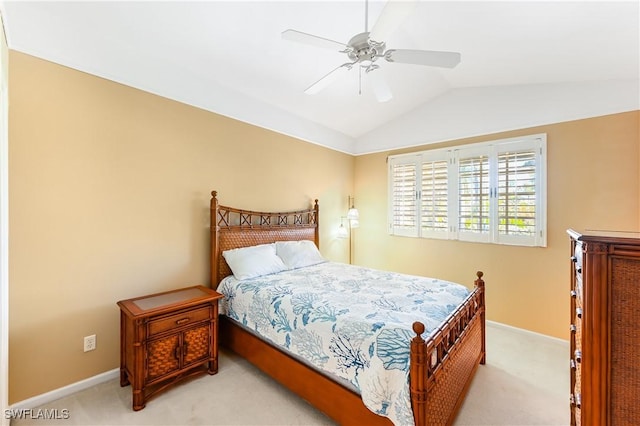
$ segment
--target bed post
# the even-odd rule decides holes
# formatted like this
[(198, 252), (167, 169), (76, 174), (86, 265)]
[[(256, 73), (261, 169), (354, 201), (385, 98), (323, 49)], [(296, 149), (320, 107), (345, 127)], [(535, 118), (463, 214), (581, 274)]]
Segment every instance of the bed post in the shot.
[(485, 284), (482, 279), (483, 275), (483, 271), (477, 271), (477, 279), (474, 283), (476, 288), (478, 288), (481, 290), (479, 294), (481, 309), (480, 315), (481, 317), (481, 355), (480, 364), (486, 364), (486, 339), (485, 316)]
[(427, 347), (424, 340), (421, 336), (425, 331), (425, 326), (420, 322), (414, 322), (412, 327), (416, 335), (411, 341), (410, 354), (410, 386), (411, 404), (414, 417), (414, 422), (416, 426), (422, 426), (426, 425), (427, 382), (426, 384), (427, 370)]
[(217, 191), (211, 191), (210, 214), (210, 256), (211, 288), (216, 289), (218, 285), (218, 245), (219, 241), (218, 236), (218, 225), (217, 221), (218, 215), (218, 208)]

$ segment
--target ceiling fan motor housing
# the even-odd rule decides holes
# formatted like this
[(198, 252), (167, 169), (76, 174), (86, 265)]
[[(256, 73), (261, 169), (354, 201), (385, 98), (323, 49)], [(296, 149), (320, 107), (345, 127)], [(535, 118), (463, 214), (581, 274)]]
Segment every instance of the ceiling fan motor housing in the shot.
[(363, 32), (352, 37), (348, 44), (349, 49), (346, 50), (347, 55), (351, 60), (360, 64), (365, 67), (371, 66), (374, 61), (378, 58), (384, 56), (385, 44), (384, 42), (377, 42), (369, 39), (369, 32)]

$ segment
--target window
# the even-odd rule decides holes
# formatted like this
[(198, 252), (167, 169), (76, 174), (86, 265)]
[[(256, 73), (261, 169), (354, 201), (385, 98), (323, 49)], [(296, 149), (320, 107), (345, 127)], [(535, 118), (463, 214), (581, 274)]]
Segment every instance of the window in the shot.
[(546, 134), (524, 137), (389, 157), (389, 230), (392, 235), (397, 235), (533, 246), (546, 246)]
[(415, 160), (409, 158), (407, 159), (398, 159), (392, 166), (391, 178), (392, 182), (391, 202), (392, 210), (392, 224), (396, 234), (409, 236), (413, 234), (416, 227), (416, 222), (418, 217), (416, 196), (417, 192), (417, 184), (420, 180), (418, 176), (418, 169)]
[[(468, 239), (483, 239), (489, 235), (490, 213), (489, 156), (485, 155), (476, 155), (467, 153), (468, 157), (463, 157), (458, 159), (458, 166), (456, 170), (452, 170), (453, 174), (457, 172), (458, 183), (457, 187), (458, 209), (457, 219), (458, 229), (463, 233), (469, 233)], [(477, 238), (473, 237), (477, 234)]]
[(448, 219), (448, 162), (445, 160), (422, 162), (422, 170), (420, 206), (421, 210), (420, 215), (422, 234), (447, 232), (449, 224)]

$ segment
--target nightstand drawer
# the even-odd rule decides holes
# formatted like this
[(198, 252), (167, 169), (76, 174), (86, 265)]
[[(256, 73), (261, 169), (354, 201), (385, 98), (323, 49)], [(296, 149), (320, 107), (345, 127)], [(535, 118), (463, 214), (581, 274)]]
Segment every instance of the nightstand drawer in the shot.
[(211, 319), (212, 315), (212, 308), (210, 304), (208, 305), (193, 309), (162, 317), (157, 318), (150, 320), (148, 324), (149, 336), (153, 336), (167, 331), (174, 330), (178, 327), (190, 325), (202, 321)]

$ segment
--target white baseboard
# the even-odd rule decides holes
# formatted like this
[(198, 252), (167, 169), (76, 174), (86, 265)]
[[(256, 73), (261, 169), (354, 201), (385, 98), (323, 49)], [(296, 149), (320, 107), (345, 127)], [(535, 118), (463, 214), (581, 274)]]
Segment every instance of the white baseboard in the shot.
[[(9, 408), (16, 409), (33, 409), (56, 400), (107, 381), (118, 378), (120, 369), (116, 368), (114, 369), (46, 393), (28, 399), (14, 404)], [(532, 335), (555, 343), (564, 345), (568, 347), (569, 341), (523, 329), (515, 327), (494, 321), (486, 320), (487, 326), (492, 327), (506, 329), (518, 333), (522, 333)]]
[(40, 406), (54, 401), (80, 391), (113, 379), (119, 378), (120, 368), (116, 368), (105, 372), (54, 390), (16, 403), (11, 405), (10, 409), (33, 409)]
[(509, 330), (516, 333), (527, 334), (531, 336), (535, 336), (539, 338), (547, 340), (564, 346), (569, 347), (569, 340), (566, 340), (546, 335), (528, 330), (489, 320), (486, 320), (486, 325), (490, 327), (500, 328), (504, 329)]

